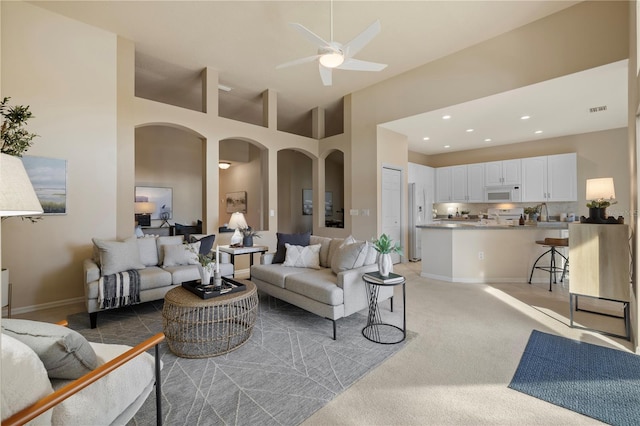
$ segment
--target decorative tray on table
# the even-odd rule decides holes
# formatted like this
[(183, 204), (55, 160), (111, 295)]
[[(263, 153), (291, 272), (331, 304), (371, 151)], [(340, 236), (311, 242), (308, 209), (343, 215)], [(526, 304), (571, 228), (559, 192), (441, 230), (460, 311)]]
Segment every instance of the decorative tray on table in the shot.
[(235, 280), (226, 277), (222, 277), (222, 283), (221, 287), (216, 288), (213, 283), (213, 277), (211, 280), (209, 285), (203, 285), (200, 280), (195, 280), (184, 282), (182, 283), (182, 287), (202, 298), (206, 299), (243, 291), (247, 288), (245, 285)]

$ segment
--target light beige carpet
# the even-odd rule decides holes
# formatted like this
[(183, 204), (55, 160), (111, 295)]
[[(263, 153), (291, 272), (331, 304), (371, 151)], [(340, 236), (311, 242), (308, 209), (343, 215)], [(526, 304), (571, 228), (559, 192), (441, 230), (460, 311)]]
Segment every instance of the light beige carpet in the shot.
[[(419, 334), (414, 341), (305, 421), (303, 425), (444, 425), (448, 424), (463, 425), (491, 424), (514, 425), (558, 425), (599, 424), (595, 420), (507, 388), (533, 329), (628, 351), (632, 347), (628, 342), (568, 327), (568, 297), (566, 287), (556, 286), (551, 294), (546, 285), (510, 284), (489, 285), (479, 284), (458, 284), (419, 278), (421, 263), (395, 265), (395, 272), (407, 276), (407, 327)], [(615, 327), (622, 324), (622, 320), (597, 316), (589, 326)]]

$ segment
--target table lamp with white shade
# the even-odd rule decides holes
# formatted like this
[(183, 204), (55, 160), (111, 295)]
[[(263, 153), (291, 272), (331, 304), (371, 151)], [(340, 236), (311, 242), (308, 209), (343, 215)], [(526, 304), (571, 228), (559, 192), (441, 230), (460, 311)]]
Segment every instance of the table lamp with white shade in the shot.
[(151, 215), (156, 209), (156, 203), (146, 201), (142, 202), (137, 201), (134, 205), (134, 211), (136, 220), (140, 226), (147, 226), (147, 227), (151, 225)]
[(623, 223), (624, 219), (620, 217), (617, 219), (607, 217), (606, 211), (606, 207), (616, 203), (614, 183), (612, 176), (605, 178), (601, 178), (587, 179), (586, 184), (586, 192), (587, 206), (589, 209), (589, 218), (581, 217), (581, 222), (590, 223)]
[(241, 245), (243, 240), (243, 236), (240, 230), (248, 227), (246, 220), (242, 212), (234, 212), (231, 216), (228, 226), (229, 229), (234, 229), (235, 231), (233, 235), (230, 240), (230, 246)]
[[(22, 162), (21, 158), (5, 154), (0, 154), (0, 217), (19, 216), (26, 216), (42, 214), (43, 210)], [(2, 300), (2, 306), (8, 306), (9, 310), (9, 316), (11, 316), (11, 290), (8, 277), (9, 275), (8, 270), (3, 269), (1, 274)]]

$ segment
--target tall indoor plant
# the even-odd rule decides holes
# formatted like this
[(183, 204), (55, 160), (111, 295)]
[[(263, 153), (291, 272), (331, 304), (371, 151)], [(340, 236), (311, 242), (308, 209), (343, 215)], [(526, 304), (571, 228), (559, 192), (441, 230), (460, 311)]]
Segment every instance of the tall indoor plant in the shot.
[(393, 265), (391, 258), (391, 253), (396, 253), (402, 256), (402, 249), (399, 243), (394, 244), (391, 238), (387, 235), (383, 233), (377, 240), (373, 240), (372, 243), (375, 249), (379, 253), (378, 260), (378, 270), (381, 276), (387, 277), (391, 271), (392, 273)]

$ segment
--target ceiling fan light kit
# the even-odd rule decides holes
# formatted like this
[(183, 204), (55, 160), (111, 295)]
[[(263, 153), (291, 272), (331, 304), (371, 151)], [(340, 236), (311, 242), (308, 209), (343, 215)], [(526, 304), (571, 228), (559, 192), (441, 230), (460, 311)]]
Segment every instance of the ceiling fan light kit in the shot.
[(333, 2), (331, 2), (331, 41), (328, 42), (311, 31), (302, 25), (297, 23), (290, 23), (299, 33), (317, 47), (318, 51), (316, 55), (299, 59), (282, 64), (276, 67), (278, 69), (310, 62), (318, 60), (320, 75), (324, 86), (332, 86), (332, 69), (337, 69), (357, 71), (371, 71), (375, 72), (383, 70), (388, 65), (372, 62), (359, 60), (352, 58), (370, 42), (381, 30), (380, 20), (377, 20), (366, 29), (349, 42), (343, 45), (333, 40)]

